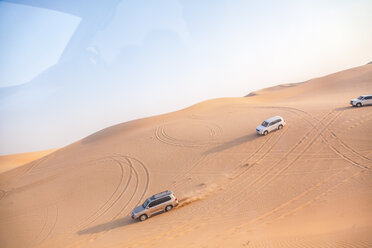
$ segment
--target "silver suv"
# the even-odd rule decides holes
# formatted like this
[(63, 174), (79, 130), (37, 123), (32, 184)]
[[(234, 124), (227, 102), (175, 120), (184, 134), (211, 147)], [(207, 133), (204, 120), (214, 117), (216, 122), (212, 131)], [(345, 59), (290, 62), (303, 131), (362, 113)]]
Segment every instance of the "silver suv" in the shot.
[(178, 200), (175, 196), (172, 191), (167, 190), (167, 191), (162, 192), (154, 195), (148, 198), (142, 205), (138, 206), (132, 211), (131, 215), (132, 219), (138, 219), (141, 221), (143, 221), (155, 214), (158, 213), (165, 211), (166, 212), (170, 211), (172, 208), (177, 206), (178, 204)]
[(270, 132), (277, 129), (282, 129), (286, 123), (285, 123), (284, 119), (280, 116), (274, 116), (276, 117), (272, 117), (264, 121), (260, 126), (256, 127), (256, 132), (261, 135), (266, 135)]
[(361, 96), (356, 99), (352, 99), (350, 102), (351, 105), (353, 106), (360, 107), (366, 105), (372, 105), (372, 95), (363, 95)]

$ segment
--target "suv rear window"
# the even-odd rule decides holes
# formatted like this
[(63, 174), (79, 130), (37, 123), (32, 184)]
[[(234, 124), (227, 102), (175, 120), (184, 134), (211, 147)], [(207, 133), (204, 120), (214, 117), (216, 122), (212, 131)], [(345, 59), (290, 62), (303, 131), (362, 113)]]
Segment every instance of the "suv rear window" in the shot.
[(172, 199), (171, 198), (170, 196), (167, 196), (158, 200), (161, 202), (158, 204), (166, 202)]

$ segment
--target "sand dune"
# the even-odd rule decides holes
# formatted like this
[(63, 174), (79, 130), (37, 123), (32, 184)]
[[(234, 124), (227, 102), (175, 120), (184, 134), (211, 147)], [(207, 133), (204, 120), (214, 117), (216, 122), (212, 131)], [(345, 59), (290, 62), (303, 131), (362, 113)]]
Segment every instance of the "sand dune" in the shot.
[[(36, 161), (0, 174), (0, 247), (219, 247), (372, 247), (372, 107), (351, 108), (348, 101), (362, 94), (372, 94), (372, 65), (366, 65), (297, 84), (288, 84), (258, 91), (248, 97), (209, 100), (170, 114), (128, 122), (102, 130)], [(129, 216), (130, 211), (150, 196), (166, 189), (172, 189), (181, 202), (180, 206), (168, 213), (155, 216), (144, 222), (133, 222)], [(262, 137), (255, 135), (255, 127), (265, 119), (275, 115), (282, 115), (287, 123), (284, 129)]]
[(34, 152), (21, 153), (17, 154), (7, 155), (0, 156), (0, 173), (13, 169), (30, 162), (43, 157), (57, 150), (58, 149), (51, 149), (47, 150)]

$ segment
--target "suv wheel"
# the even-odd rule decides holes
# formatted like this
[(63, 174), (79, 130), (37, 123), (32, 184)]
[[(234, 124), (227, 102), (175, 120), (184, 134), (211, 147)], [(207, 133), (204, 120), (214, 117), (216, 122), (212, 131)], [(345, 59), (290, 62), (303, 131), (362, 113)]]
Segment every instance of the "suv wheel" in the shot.
[(283, 128), (283, 125), (281, 123), (278, 127), (279, 130)]
[(357, 103), (356, 105), (357, 107), (361, 107), (361, 103)]
[(144, 214), (140, 216), (139, 219), (140, 221), (144, 221), (149, 217), (145, 214)]
[(266, 136), (268, 133), (268, 131), (264, 131), (263, 135)]
[(172, 205), (167, 205), (169, 206), (166, 206), (165, 210), (166, 212), (170, 211), (173, 207)]

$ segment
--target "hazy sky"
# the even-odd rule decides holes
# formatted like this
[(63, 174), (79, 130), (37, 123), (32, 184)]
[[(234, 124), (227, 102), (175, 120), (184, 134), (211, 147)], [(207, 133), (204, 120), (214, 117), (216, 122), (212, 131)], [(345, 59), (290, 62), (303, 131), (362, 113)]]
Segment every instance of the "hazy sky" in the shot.
[[(0, 154), (29, 151), (66, 145), (93, 132), (116, 123), (175, 110), (211, 98), (247, 95), (250, 91), (281, 83), (299, 82), (356, 66), (362, 65), (372, 60), (372, 0), (253, 1), (242, 0), (230, 1), (217, 0), (209, 1), (188, 0), (124, 1), (51, 1), (47, 4), (26, 5), (28, 0), (0, 1), (0, 88), (23, 84), (38, 85), (36, 90), (19, 90), (20, 94), (10, 96), (5, 100), (0, 100), (0, 127)], [(53, 107), (63, 108), (63, 117), (53, 116), (56, 121), (47, 127), (42, 125), (49, 116), (40, 114), (32, 115), (19, 106), (23, 104), (35, 105), (35, 109), (45, 105), (50, 96), (47, 92), (58, 92), (58, 96), (68, 97), (72, 90), (85, 93), (74, 100), (62, 103), (53, 98)], [(101, 116), (88, 115), (79, 127), (65, 124), (57, 118), (74, 121), (84, 119), (80, 113), (91, 107), (91, 95), (101, 93), (92, 103)], [(49, 111), (47, 107), (43, 107), (45, 114)], [(0, 97), (7, 97), (7, 90)], [(35, 124), (30, 127), (25, 122)]]
[(80, 21), (79, 17), (74, 16), (63, 13), (50, 10), (0, 1), (0, 75), (0, 87), (25, 83), (31, 80), (38, 74), (52, 65), (57, 63), (68, 41), (78, 25)]

